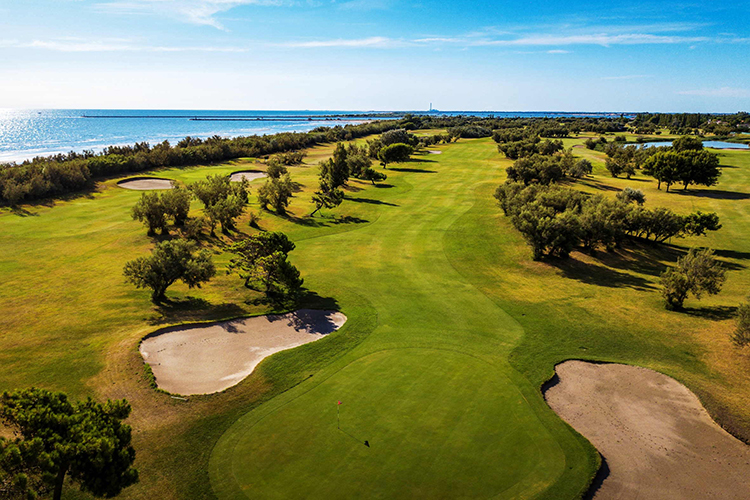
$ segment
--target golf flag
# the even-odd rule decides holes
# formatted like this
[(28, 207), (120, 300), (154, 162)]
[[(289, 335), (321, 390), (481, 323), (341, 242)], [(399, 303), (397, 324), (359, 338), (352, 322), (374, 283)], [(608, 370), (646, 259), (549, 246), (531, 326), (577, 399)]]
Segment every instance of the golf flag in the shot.
[(337, 404), (340, 405), (343, 403), (340, 401), (338, 401)]

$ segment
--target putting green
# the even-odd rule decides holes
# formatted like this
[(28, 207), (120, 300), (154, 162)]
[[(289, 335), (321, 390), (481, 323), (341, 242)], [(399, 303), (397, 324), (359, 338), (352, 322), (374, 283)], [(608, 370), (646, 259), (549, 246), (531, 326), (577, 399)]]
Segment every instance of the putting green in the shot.
[[(428, 498), (531, 497), (562, 472), (565, 457), (509, 379), (487, 362), (456, 351), (423, 349), (397, 349), (374, 353), (356, 360), (310, 390), (239, 422), (222, 440), (220, 447), (228, 462), (214, 462), (214, 487), (221, 498), (356, 498), (392, 498), (394, 484), (399, 484), (398, 496)], [(337, 401), (341, 399), (340, 430), (337, 426)]]
[[(219, 498), (518, 498), (538, 497), (571, 498), (579, 494), (596, 467), (593, 451), (548, 409), (539, 391), (509, 365), (508, 356), (524, 334), (519, 324), (450, 263), (456, 252), (474, 254), (485, 243), (478, 225), (476, 233), (462, 219), (500, 178), (502, 169), (492, 148), (478, 148), (472, 143), (459, 143), (445, 149), (443, 155), (424, 155), (417, 161), (389, 170), (389, 187), (349, 193), (348, 200), (374, 207), (367, 221), (347, 231), (322, 235), (313, 228), (301, 228), (291, 234), (298, 246), (293, 257), (311, 288), (337, 300), (350, 320), (360, 314), (354, 297), (365, 297), (377, 312), (377, 326), (362, 343), (309, 380), (241, 417), (222, 437), (213, 450), (209, 467), (212, 487)], [(316, 345), (316, 350), (356, 327), (348, 324)], [(480, 217), (473, 223), (486, 225), (498, 211), (490, 206), (494, 214)], [(342, 399), (340, 431), (336, 426), (336, 403)], [(458, 236), (464, 242), (457, 247), (445, 244)]]

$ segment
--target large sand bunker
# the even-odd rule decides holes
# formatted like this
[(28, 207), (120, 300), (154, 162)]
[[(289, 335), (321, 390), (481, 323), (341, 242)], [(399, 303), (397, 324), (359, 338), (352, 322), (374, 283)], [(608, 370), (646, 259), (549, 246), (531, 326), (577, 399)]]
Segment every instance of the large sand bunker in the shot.
[(346, 317), (339, 312), (302, 309), (289, 314), (261, 316), (196, 326), (170, 328), (146, 337), (140, 345), (140, 352), (153, 371), (158, 387), (172, 393), (187, 395), (219, 392), (238, 383), (250, 374), (264, 358), (274, 353), (318, 340), (341, 327), (346, 321)]
[(131, 178), (120, 181), (116, 184), (120, 187), (133, 190), (159, 190), (172, 189), (174, 186), (173, 181), (169, 179), (141, 177), (139, 178)]
[(555, 367), (560, 380), (546, 391), (545, 397), (554, 411), (594, 444), (604, 458), (602, 480), (593, 498), (652, 499), (750, 499), (750, 447), (730, 435), (714, 422), (691, 391), (670, 377), (647, 369), (619, 364), (597, 364), (578, 361), (568, 361)]
[(239, 182), (245, 178), (248, 182), (261, 178), (266, 177), (267, 173), (260, 171), (240, 171), (230, 174), (230, 181), (235, 182)]

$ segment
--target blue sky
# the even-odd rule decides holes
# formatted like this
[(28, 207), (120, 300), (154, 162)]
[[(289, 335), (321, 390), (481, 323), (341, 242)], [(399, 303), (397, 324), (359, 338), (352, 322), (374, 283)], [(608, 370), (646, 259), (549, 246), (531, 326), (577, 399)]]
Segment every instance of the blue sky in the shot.
[(625, 2), (547, 1), (241, 0), (0, 0), (0, 107), (224, 109), (343, 109), (356, 110), (427, 109), (431, 101), (438, 110), (672, 111), (731, 112), (750, 109), (750, 2), (629, 1)]

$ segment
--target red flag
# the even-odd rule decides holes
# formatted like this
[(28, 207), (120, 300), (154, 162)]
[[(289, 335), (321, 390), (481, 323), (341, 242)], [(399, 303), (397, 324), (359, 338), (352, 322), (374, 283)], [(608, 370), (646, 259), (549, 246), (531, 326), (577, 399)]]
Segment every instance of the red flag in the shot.
[(340, 401), (338, 401), (337, 404), (340, 405), (343, 403)]

